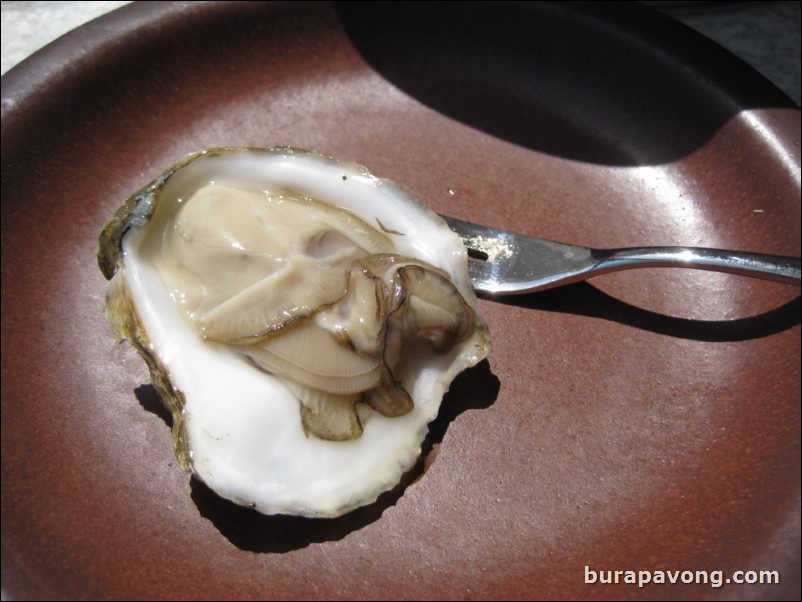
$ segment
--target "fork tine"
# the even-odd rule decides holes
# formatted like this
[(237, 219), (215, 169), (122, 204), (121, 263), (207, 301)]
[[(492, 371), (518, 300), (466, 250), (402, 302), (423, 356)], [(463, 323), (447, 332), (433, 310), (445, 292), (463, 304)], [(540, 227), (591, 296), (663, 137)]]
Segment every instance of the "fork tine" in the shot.
[(448, 225), (461, 236), (471, 258), (469, 262), (469, 273), (475, 290), (495, 294), (516, 294), (546, 289), (560, 284), (583, 279), (583, 274), (592, 269), (596, 262), (590, 249), (522, 235), (475, 224), (447, 216), (442, 216)]

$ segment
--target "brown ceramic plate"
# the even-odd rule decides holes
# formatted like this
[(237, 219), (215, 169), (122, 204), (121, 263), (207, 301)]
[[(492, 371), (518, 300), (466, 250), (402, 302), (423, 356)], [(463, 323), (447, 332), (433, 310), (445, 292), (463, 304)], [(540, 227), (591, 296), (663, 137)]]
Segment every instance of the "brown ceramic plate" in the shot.
[[(2, 78), (2, 576), (5, 595), (12, 598), (411, 598), (800, 598), (800, 310), (798, 289), (724, 275), (673, 270), (629, 272), (509, 302), (480, 302), (496, 344), (489, 360), (461, 377), (446, 400), (413, 483), (342, 519), (320, 520), (262, 516), (222, 501), (181, 471), (172, 454), (170, 433), (143, 364), (129, 345), (116, 344), (102, 314), (104, 281), (95, 264), (96, 234), (122, 199), (184, 155), (210, 146), (292, 144), (363, 163), (375, 173), (401, 183), (439, 212), (524, 233), (588, 245), (691, 244), (795, 255), (800, 253), (799, 110), (762, 78), (712, 43), (635, 3), (472, 5), (365, 5), (147, 2), (130, 5), (62, 38)], [(710, 583), (666, 585), (600, 584), (613, 571), (707, 571)], [(725, 584), (738, 572), (777, 571), (781, 584)]]

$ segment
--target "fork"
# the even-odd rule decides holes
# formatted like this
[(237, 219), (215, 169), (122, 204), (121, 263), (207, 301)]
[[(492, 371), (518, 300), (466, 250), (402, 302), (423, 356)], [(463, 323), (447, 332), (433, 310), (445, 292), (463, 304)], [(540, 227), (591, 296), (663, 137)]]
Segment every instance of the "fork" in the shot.
[(469, 274), (475, 291), (499, 295), (530, 293), (584, 280), (601, 274), (628, 269), (650, 267), (675, 267), (719, 271), (800, 286), (800, 258), (707, 248), (674, 246), (607, 249), (594, 249), (526, 236), (484, 226), (442, 215), (451, 229), (461, 236), (469, 254)]

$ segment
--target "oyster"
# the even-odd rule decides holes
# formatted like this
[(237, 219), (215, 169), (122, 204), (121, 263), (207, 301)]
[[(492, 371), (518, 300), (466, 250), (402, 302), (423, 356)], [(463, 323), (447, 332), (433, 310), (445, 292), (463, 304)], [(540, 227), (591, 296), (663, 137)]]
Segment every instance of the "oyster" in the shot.
[(467, 257), (461, 241), (436, 214), (390, 181), (375, 178), (363, 167), (302, 150), (281, 147), (273, 149), (214, 149), (191, 155), (124, 202), (100, 235), (98, 262), (108, 280), (106, 315), (119, 338), (129, 340), (148, 364), (154, 386), (173, 416), (174, 447), (181, 464), (223, 497), (265, 513), (332, 517), (369, 503), (396, 484), (417, 459), (426, 433), (453, 378), (488, 355), (490, 343), (467, 273)]

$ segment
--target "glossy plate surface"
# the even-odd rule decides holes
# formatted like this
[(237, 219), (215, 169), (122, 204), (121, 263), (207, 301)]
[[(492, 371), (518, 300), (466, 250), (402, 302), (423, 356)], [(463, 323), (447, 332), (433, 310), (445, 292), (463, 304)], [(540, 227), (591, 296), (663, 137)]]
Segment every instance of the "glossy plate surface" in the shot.
[[(2, 553), (4, 594), (12, 598), (357, 598), (799, 599), (800, 574), (800, 290), (722, 274), (667, 270), (630, 271), (531, 296), (480, 303), (495, 342), (490, 359), (461, 377), (448, 395), (412, 484), (347, 517), (327, 521), (262, 516), (222, 501), (182, 472), (172, 454), (170, 433), (143, 364), (129, 345), (116, 344), (102, 313), (105, 283), (95, 263), (97, 234), (124, 198), (190, 152), (214, 146), (300, 146), (364, 164), (376, 175), (393, 179), (441, 213), (518, 232), (587, 246), (694, 245), (800, 255), (800, 110), (744, 64), (692, 32), (636, 4), (475, 4), (453, 13), (451, 4), (189, 3), (148, 3), (129, 5), (57, 41), (3, 77), (2, 166)], [(778, 571), (780, 585), (692, 584), (648, 585), (585, 583), (614, 570), (707, 572)]]

